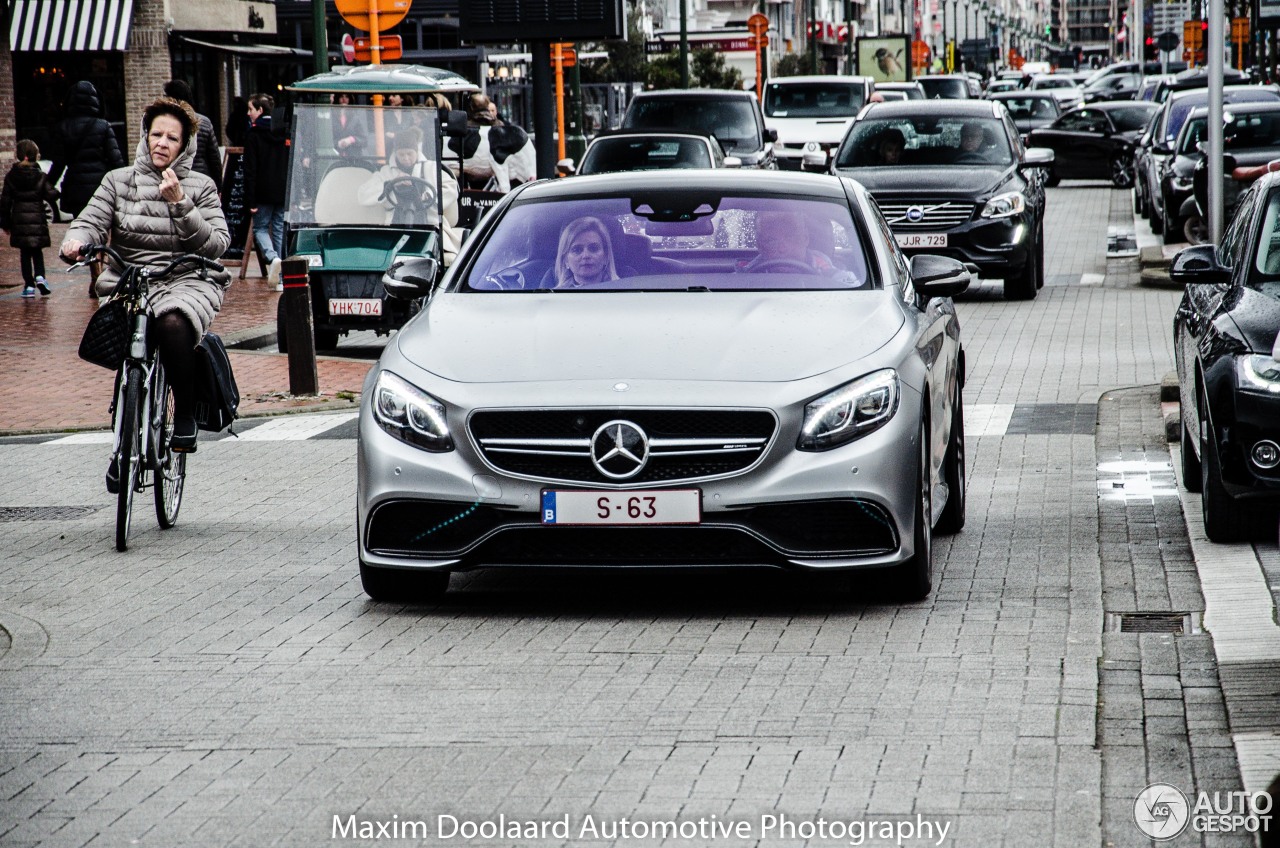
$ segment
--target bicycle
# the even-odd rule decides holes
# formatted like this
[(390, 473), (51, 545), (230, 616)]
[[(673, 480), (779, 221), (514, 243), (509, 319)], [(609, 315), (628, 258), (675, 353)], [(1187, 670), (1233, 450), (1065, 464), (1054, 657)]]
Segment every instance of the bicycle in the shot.
[(150, 298), (151, 283), (168, 278), (175, 270), (192, 264), (199, 267), (202, 275), (209, 270), (223, 270), (221, 264), (194, 254), (182, 254), (158, 271), (128, 263), (109, 245), (87, 245), (80, 250), (80, 260), (70, 267), (80, 267), (97, 258), (110, 257), (123, 270), (112, 297), (123, 301), (132, 327), (127, 352), (117, 371), (115, 395), (111, 406), (113, 434), (112, 466), (117, 472), (117, 498), (115, 540), (117, 551), (127, 551), (134, 495), (152, 487), (159, 527), (166, 530), (176, 525), (185, 481), (186, 453), (173, 450), (170, 441), (173, 430), (174, 407), (172, 389), (168, 383), (155, 346), (148, 343), (148, 323), (152, 316)]

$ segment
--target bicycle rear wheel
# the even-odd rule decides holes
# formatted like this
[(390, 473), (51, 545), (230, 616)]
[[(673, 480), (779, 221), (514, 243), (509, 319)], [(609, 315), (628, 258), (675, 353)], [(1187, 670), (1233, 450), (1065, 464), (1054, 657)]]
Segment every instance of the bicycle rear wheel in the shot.
[(116, 532), (116, 547), (118, 551), (126, 551), (130, 529), (133, 498), (140, 481), (142, 454), (141, 433), (141, 405), (143, 373), (139, 365), (132, 363), (125, 363), (124, 385), (118, 410), (119, 419), (120, 445), (118, 463), (119, 473), (119, 489), (117, 497)]
[(169, 446), (173, 428), (173, 395), (162, 366), (157, 363), (152, 396), (152, 431), (154, 463), (153, 469), (154, 497), (157, 521), (162, 529), (169, 529), (176, 523), (181, 503), (185, 478), (186, 453), (174, 453)]

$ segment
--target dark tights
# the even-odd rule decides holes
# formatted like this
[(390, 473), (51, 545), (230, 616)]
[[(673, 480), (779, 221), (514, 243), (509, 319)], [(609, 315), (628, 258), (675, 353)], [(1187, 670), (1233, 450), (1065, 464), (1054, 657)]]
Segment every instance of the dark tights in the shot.
[(180, 312), (170, 310), (157, 318), (151, 323), (151, 335), (158, 352), (174, 395), (174, 414), (176, 418), (194, 416), (195, 347), (198, 341), (196, 331), (189, 320)]

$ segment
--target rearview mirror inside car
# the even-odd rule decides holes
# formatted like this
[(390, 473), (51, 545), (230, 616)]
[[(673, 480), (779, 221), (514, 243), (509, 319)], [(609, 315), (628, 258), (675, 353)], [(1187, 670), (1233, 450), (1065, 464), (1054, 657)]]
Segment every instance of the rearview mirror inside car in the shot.
[(1171, 265), (1169, 273), (1171, 281), (1184, 285), (1213, 284), (1224, 284), (1230, 281), (1231, 269), (1220, 262), (1218, 247), (1214, 244), (1201, 244), (1184, 249), (1176, 255)]

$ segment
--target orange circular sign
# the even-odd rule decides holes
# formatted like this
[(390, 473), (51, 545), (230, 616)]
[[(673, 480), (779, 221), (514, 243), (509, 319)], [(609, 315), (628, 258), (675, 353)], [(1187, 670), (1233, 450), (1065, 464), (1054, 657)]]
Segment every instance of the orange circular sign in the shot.
[(766, 15), (757, 12), (751, 15), (747, 21), (747, 28), (750, 33), (757, 36), (765, 34), (769, 28), (769, 20)]
[(371, 32), (370, 19), (371, 6), (377, 10), (377, 30), (381, 32), (397, 25), (405, 18), (413, 0), (335, 0), (336, 7), (341, 16), (355, 29)]

